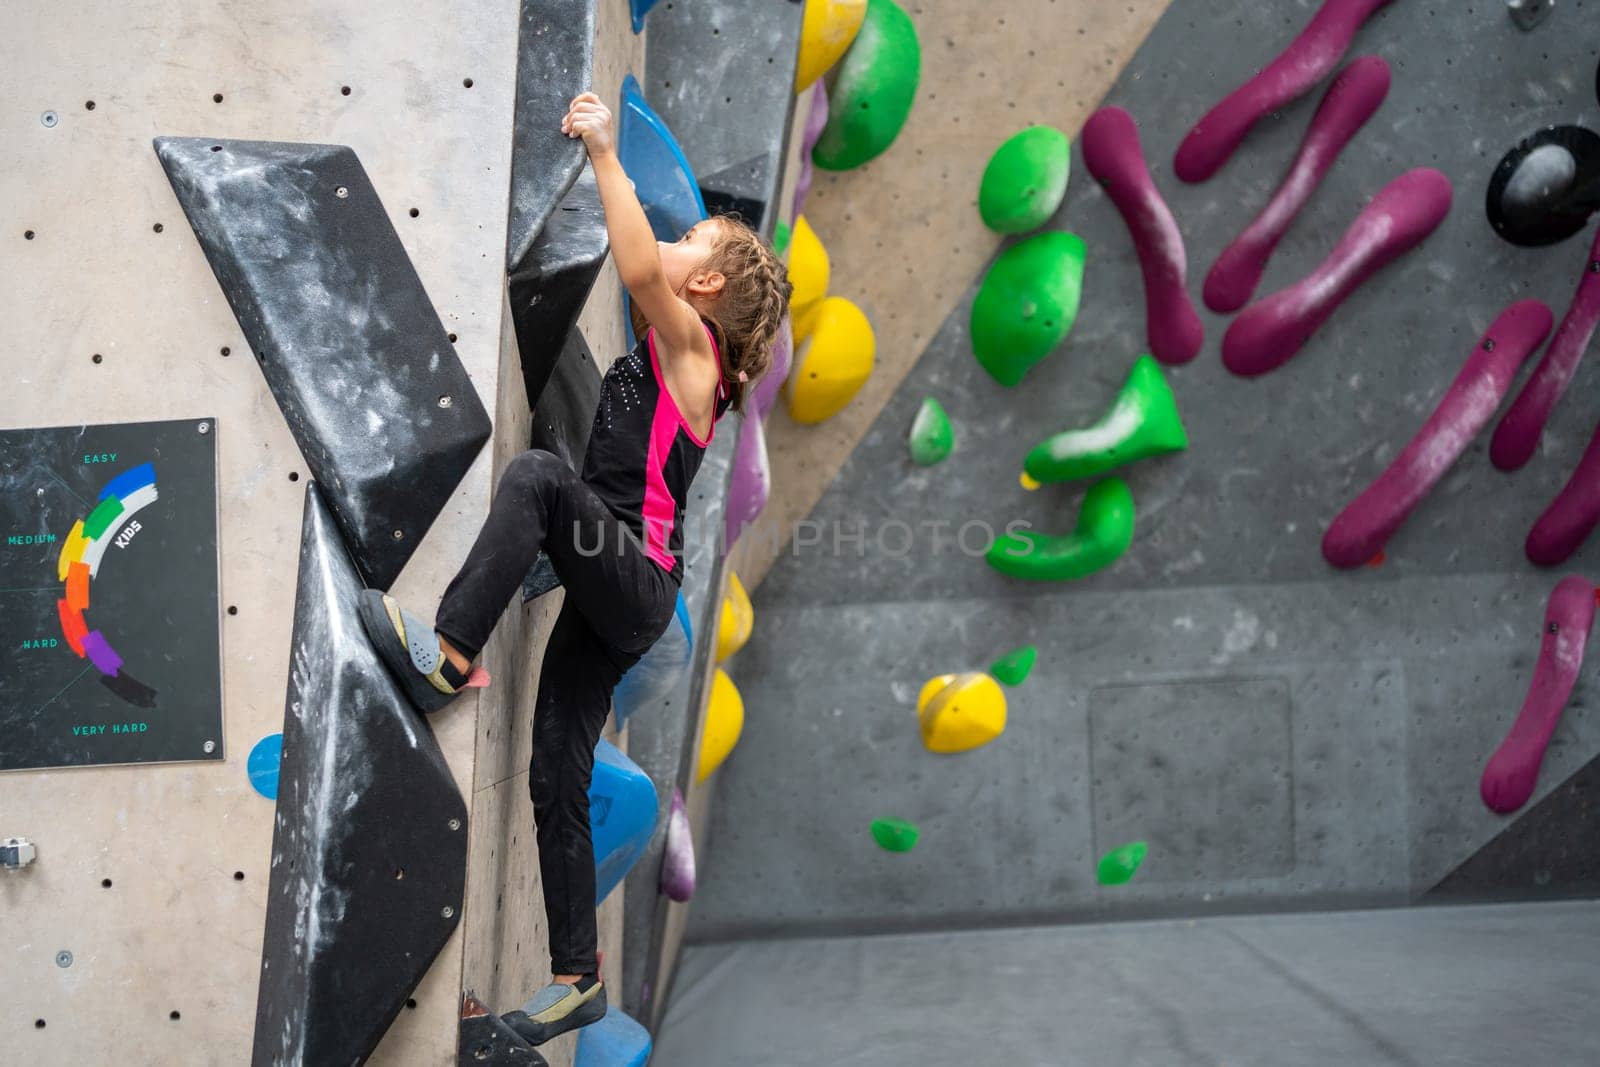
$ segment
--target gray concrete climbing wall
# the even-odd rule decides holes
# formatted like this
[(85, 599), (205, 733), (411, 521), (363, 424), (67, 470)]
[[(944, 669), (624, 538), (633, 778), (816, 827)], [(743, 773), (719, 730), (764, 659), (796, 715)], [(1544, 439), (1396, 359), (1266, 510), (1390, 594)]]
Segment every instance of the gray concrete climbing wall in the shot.
[[(1491, 233), (1481, 207), (1490, 172), (1503, 151), (1545, 123), (1597, 121), (1591, 12), (1564, 6), (1536, 33), (1520, 34), (1497, 3), (1453, 7), (1398, 0), (1360, 31), (1350, 55), (1382, 54), (1395, 71), (1389, 99), (1347, 150), (1272, 260), (1261, 295), (1301, 278), (1323, 258), (1369, 196), (1406, 168), (1436, 166), (1455, 182), (1455, 207), (1438, 233), (1352, 298), (1289, 365), (1257, 381), (1228, 375), (1217, 354), (1226, 321), (1202, 311), (1208, 341), (1196, 362), (1169, 373), (1193, 443), (1188, 453), (1129, 468), (1139, 519), (1133, 547), (1112, 569), (1068, 586), (1007, 580), (948, 541), (937, 555), (930, 524), (1023, 519), (1046, 531), (1071, 528), (1082, 489), (1069, 485), (1025, 493), (1016, 485), (1022, 454), (1042, 437), (1098, 418), (1146, 343), (1139, 271), (1121, 218), (1075, 156), (1067, 202), (1050, 226), (1081, 234), (1089, 248), (1081, 311), (1069, 340), (1016, 390), (1001, 389), (974, 362), (966, 329), (974, 282), (809, 515), (822, 543), (790, 549), (755, 591), (755, 635), (729, 666), (748, 708), (742, 741), (721, 771), (690, 939), (1176, 913), (1393, 904), (1416, 901), (1509, 825), (1478, 802), (1477, 776), (1520, 705), (1539, 643), (1544, 598), (1560, 574), (1535, 570), (1521, 555), (1526, 530), (1568, 475), (1593, 427), (1600, 367), (1583, 365), (1534, 462), (1513, 477), (1493, 470), (1478, 440), (1393, 540), (1382, 567), (1335, 574), (1319, 556), (1321, 530), (1420, 426), (1488, 323), (1513, 300), (1535, 295), (1562, 313), (1584, 266), (1587, 236), (1544, 250), (1513, 249)], [(1271, 59), (1307, 21), (1315, 3), (1229, 8), (1178, 0), (1167, 11), (1107, 97), (1139, 119), (1145, 152), (1185, 234), (1192, 294), (1216, 255), (1272, 194), (1318, 102), (1316, 91), (1262, 124), (1215, 179), (1189, 187), (1172, 177), (1171, 157), (1184, 132), (1222, 93)], [(1035, 673), (1011, 698), (1007, 733), (980, 751), (942, 758), (923, 751), (916, 731), (915, 694), (933, 674), (976, 668), (1026, 642), (1041, 649)], [(1545, 762), (1535, 803), (1600, 751), (1589, 681), (1581, 678)], [(957, 452), (936, 468), (912, 467), (904, 439), (923, 396), (936, 396), (954, 417)], [(1152, 844), (1135, 883), (1112, 891), (1095, 884), (1096, 855), (1135, 836)], [(917, 821), (923, 838), (908, 856), (879, 852), (866, 829), (875, 816)], [(1525, 896), (1561, 893), (1536, 858), (1497, 879)], [(871, 182), (834, 186), (860, 217), (882, 217)], [(1075, 38), (1038, 41), (1037, 64), (1073, 63)], [(905, 244), (907, 270), (942, 254), (938, 233)], [(1600, 557), (1592, 542), (1562, 570), (1581, 571)], [(924, 46), (944, 38), (940, 24), (922, 22)], [(833, 550), (832, 531), (866, 536)], [(884, 156), (910, 177), (919, 161)]]

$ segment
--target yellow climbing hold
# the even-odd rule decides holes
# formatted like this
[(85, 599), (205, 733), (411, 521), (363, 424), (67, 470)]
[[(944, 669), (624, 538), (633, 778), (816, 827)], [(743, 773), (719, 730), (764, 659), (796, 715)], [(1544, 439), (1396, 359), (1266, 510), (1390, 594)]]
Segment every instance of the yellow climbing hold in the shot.
[(731, 679), (721, 668), (716, 668), (702, 733), (697, 769), (697, 781), (703, 782), (717, 769), (732, 751), (742, 731), (744, 710), (741, 696)]
[(753, 608), (747, 592), (735, 573), (730, 570), (727, 589), (722, 604), (720, 615), (715, 658), (719, 663), (738, 651), (749, 639), (753, 626)]
[(1000, 735), (1005, 728), (1007, 713), (1006, 697), (997, 680), (982, 671), (937, 676), (929, 680), (921, 690), (917, 703), (923, 743), (931, 751), (941, 753), (961, 752), (982, 746)]
[(1041, 483), (1034, 479), (1025, 471), (1020, 474), (1019, 481), (1021, 486), (1024, 490), (1031, 491), (1040, 488)]
[(843, 297), (826, 297), (817, 310), (813, 334), (788, 381), (788, 410), (795, 422), (810, 424), (824, 421), (847, 405), (871, 374), (875, 359), (875, 338), (871, 324), (859, 307)]
[(788, 276), (793, 286), (790, 302), (790, 312), (796, 346), (808, 338), (814, 329), (817, 313), (826, 295), (830, 278), (830, 263), (826, 249), (804, 216), (800, 216), (794, 224), (789, 253)]
[(804, 91), (837, 62), (849, 47), (861, 27), (867, 8), (867, 0), (806, 0), (803, 18), (795, 84), (796, 92)]

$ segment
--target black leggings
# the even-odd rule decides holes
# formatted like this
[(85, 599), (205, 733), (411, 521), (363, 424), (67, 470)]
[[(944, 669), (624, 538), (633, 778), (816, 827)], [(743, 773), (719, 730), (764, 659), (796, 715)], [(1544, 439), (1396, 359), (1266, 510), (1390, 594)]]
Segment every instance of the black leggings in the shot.
[(637, 538), (563, 459), (545, 450), (528, 450), (512, 460), (502, 475), (483, 526), (462, 567), (446, 589), (436, 616), (436, 629), (469, 659), (477, 656), (542, 547), (567, 591), (544, 655), (535, 707), (529, 785), (533, 806), (554, 974), (597, 973), (596, 883), (588, 797), (595, 752), (617, 682), (667, 628), (675, 608), (678, 582), (646, 556)]

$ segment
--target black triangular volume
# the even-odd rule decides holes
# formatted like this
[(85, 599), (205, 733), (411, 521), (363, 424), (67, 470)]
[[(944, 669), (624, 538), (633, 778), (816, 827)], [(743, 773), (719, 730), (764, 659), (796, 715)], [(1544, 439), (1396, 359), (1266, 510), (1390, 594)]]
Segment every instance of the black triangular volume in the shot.
[(536, 1050), (527, 1044), (502, 1018), (491, 1011), (469, 991), (464, 996), (459, 1032), (458, 1065), (465, 1067), (548, 1067), (548, 1061)]
[(563, 457), (574, 470), (580, 470), (598, 406), (601, 378), (596, 362), (580, 331), (572, 330), (542, 393), (540, 402), (533, 412), (530, 447), (549, 451)]
[(1600, 897), (1600, 793), (1600, 756), (1578, 770), (1433, 886), (1422, 899), (1427, 903), (1455, 903)]
[(386, 588), (394, 581), (490, 435), (490, 420), (356, 154), (344, 146), (158, 137), (155, 150), (288, 423), (367, 584)]
[(708, 211), (712, 214), (736, 212), (753, 226), (759, 227), (767, 217), (769, 205), (777, 190), (773, 175), (774, 159), (764, 153), (699, 178), (698, 183)]
[(608, 236), (594, 175), (586, 168), (544, 225), (527, 256), (508, 275), (509, 304), (512, 313), (529, 406), (536, 409), (571, 335), (576, 335), (575, 325), (608, 253)]
[(254, 1064), (346, 1064), (362, 1062), (374, 1049), (459, 923), (464, 894), (468, 836), (466, 806), (435, 738), (371, 648), (359, 619), (358, 596), (363, 584), (346, 552), (318, 485), (307, 484), (280, 770), (253, 1050)]
[(516, 95), (514, 110), (507, 248), (507, 272), (514, 272), (529, 254), (546, 223), (579, 175), (586, 157), (583, 140), (566, 136), (559, 126), (573, 97), (592, 89), (597, 0), (521, 0)]

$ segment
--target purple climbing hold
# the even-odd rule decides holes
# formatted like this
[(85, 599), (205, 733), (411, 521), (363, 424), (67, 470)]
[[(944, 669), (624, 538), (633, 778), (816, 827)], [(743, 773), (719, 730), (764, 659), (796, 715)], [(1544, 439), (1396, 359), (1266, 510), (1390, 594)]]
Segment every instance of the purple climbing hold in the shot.
[(791, 369), (793, 353), (793, 330), (790, 316), (785, 315), (773, 344), (772, 361), (768, 370), (756, 384), (750, 395), (750, 401), (759, 419), (764, 420), (776, 402), (779, 393)]
[(668, 821), (664, 853), (659, 882), (660, 892), (671, 900), (681, 903), (689, 901), (694, 894), (696, 882), (696, 870), (691, 828), (681, 792), (675, 788)]
[(755, 521), (767, 504), (770, 491), (770, 472), (763, 425), (759, 417), (744, 417), (736, 450), (725, 510), (725, 536), (723, 551), (730, 549), (748, 525)]
[(800, 170), (795, 185), (791, 211), (791, 217), (798, 217), (812, 182), (814, 174), (812, 151), (827, 124), (829, 116), (829, 103), (823, 80), (818, 78), (810, 91), (809, 111), (802, 133)]

